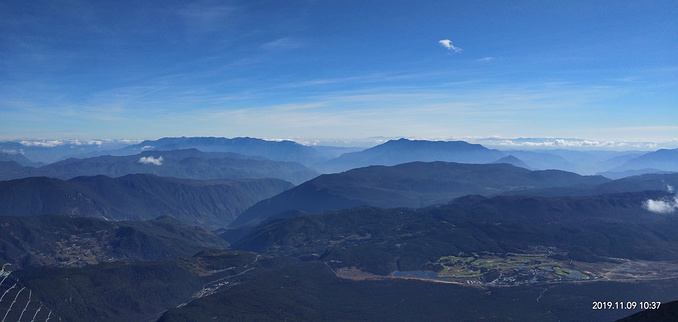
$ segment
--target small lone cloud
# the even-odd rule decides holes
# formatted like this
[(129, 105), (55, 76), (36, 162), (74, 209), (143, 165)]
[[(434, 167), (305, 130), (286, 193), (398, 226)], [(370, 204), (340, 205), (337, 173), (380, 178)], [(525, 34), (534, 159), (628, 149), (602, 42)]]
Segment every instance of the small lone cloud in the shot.
[(440, 40), (439, 43), (444, 47), (451, 51), (457, 52), (461, 52), (462, 50), (461, 48), (457, 47), (452, 44), (451, 40), (447, 39), (443, 39), (445, 40)]
[(494, 60), (494, 57), (488, 56), (489, 57), (484, 57), (476, 60), (476, 61), (481, 62), (488, 62)]
[(161, 156), (157, 158), (152, 157), (154, 156), (150, 156), (148, 157), (141, 157), (138, 161), (139, 163), (146, 164), (153, 164), (158, 166), (162, 165), (163, 157)]
[(678, 208), (678, 194), (673, 196), (673, 200), (669, 199), (663, 199), (655, 200), (651, 199), (645, 200), (642, 207), (652, 212), (666, 214), (675, 212)]

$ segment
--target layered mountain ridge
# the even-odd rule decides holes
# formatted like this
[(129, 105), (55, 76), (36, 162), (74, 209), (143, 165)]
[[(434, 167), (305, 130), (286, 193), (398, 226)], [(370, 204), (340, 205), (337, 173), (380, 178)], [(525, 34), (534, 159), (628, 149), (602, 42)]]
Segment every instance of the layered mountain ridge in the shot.
[(9, 171), (0, 174), (0, 178), (6, 180), (28, 177), (43, 176), (64, 179), (69, 179), (80, 176), (86, 176), (105, 175), (111, 177), (119, 177), (129, 174), (146, 173), (160, 176), (193, 179), (232, 179), (255, 178), (278, 178), (297, 184), (317, 176), (317, 172), (298, 163), (267, 160), (262, 158), (222, 152), (203, 152), (196, 149), (160, 151), (146, 151), (134, 155), (120, 156), (105, 155), (83, 159), (72, 158), (36, 168), (31, 167), (13, 168)]
[(413, 162), (392, 166), (372, 166), (350, 170), (342, 173), (322, 175), (290, 190), (256, 204), (247, 210), (230, 225), (234, 226), (253, 226), (270, 217), (288, 210), (298, 210), (306, 212), (317, 212), (366, 205), (382, 207), (421, 207), (448, 202), (450, 200), (467, 194), (493, 195), (511, 191), (518, 191), (551, 187), (593, 186), (610, 180), (599, 176), (584, 176), (556, 170), (532, 171), (507, 164), (467, 164), (447, 162)]
[(59, 214), (101, 218), (108, 220), (149, 220), (160, 216), (169, 215), (184, 223), (214, 229), (226, 226), (248, 207), (259, 201), (277, 194), (292, 187), (291, 183), (277, 179), (207, 180), (197, 180), (169, 178), (146, 174), (134, 174), (116, 178), (110, 178), (105, 176), (79, 177), (66, 181), (59, 179), (43, 177), (34, 177), (0, 182), (0, 215), (9, 216), (19, 216)]

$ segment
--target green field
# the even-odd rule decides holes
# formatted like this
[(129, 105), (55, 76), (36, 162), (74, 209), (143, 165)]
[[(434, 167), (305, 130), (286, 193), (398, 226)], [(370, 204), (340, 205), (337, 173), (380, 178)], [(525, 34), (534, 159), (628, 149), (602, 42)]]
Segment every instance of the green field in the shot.
[(557, 277), (581, 280), (590, 279), (590, 276), (585, 273), (565, 267), (568, 263), (549, 258), (546, 254), (520, 254), (516, 253), (498, 254), (481, 254), (474, 253), (468, 256), (445, 256), (440, 258), (437, 263), (444, 268), (437, 274), (442, 277), (447, 276), (454, 278), (477, 278), (491, 271), (495, 271), (509, 275), (517, 269), (528, 270), (539, 269), (542, 274)]

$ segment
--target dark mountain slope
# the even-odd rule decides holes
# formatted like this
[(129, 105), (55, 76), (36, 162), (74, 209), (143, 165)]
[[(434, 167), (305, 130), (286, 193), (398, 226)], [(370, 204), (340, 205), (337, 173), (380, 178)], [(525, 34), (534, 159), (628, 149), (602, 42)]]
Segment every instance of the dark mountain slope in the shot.
[(27, 177), (42, 176), (58, 178), (67, 180), (79, 176), (86, 176), (103, 175), (111, 177), (117, 177), (129, 174), (142, 173), (154, 174), (160, 176), (193, 179), (232, 179), (255, 178), (277, 178), (296, 183), (303, 182), (316, 176), (316, 172), (298, 163), (264, 160), (231, 153), (221, 153), (215, 152), (207, 153), (193, 149), (191, 150), (160, 151), (146, 151), (136, 155), (122, 156), (101, 156), (84, 159), (78, 159), (72, 158), (54, 163), (38, 168), (25, 168), (18, 176), (0, 172), (0, 179), (6, 180)]
[(125, 263), (119, 262), (105, 263), (77, 268), (33, 267), (23, 270), (13, 272), (11, 276), (18, 279), (36, 297), (59, 318), (63, 321), (154, 321), (166, 310), (188, 302), (195, 298), (210, 294), (218, 289), (222, 290), (243, 282), (265, 271), (289, 263), (289, 260), (268, 258), (251, 253), (207, 250), (187, 259), (175, 259), (147, 262)]
[(637, 170), (614, 171), (610, 171), (600, 172), (596, 174), (612, 179), (620, 179), (634, 176), (638, 176), (648, 174), (666, 174), (677, 173), (673, 171), (665, 171), (654, 169), (635, 169)]
[(393, 166), (373, 166), (351, 170), (343, 173), (323, 175), (316, 178), (267, 200), (261, 201), (246, 211), (233, 222), (231, 226), (252, 226), (283, 211), (294, 210), (313, 212), (367, 205), (382, 207), (420, 207), (447, 202), (454, 198), (469, 194), (492, 195), (510, 191), (523, 190), (546, 187), (590, 186), (610, 181), (602, 177), (587, 177), (556, 170), (532, 171), (506, 164), (466, 164), (442, 162), (415, 162)]
[[(674, 321), (678, 315), (678, 301), (673, 301), (668, 303), (660, 303), (659, 308), (649, 309), (645, 310), (621, 319), (617, 320), (617, 322), (646, 322), (669, 321)], [(652, 300), (648, 301), (645, 301), (649, 303), (649, 306), (654, 306), (658, 300)]]
[(627, 177), (601, 184), (593, 189), (598, 193), (608, 193), (625, 192), (649, 190), (675, 191), (678, 186), (678, 173), (670, 173), (666, 174), (647, 174), (636, 176)]
[(440, 257), (466, 252), (521, 252), (538, 245), (566, 250), (570, 258), (581, 261), (596, 261), (606, 257), (652, 260), (678, 260), (678, 225), (673, 214), (659, 214), (650, 212), (643, 207), (645, 200), (669, 197), (665, 192), (649, 192), (577, 197), (539, 197), (499, 196), (491, 198), (469, 196), (457, 199), (448, 205), (418, 209), (389, 209), (362, 207), (329, 212), (318, 215), (273, 219), (255, 228), (247, 235), (231, 246), (236, 249), (303, 257), (321, 253), (323, 260), (334, 260), (343, 263), (341, 267), (356, 266), (374, 273), (385, 275), (397, 270), (424, 270), (428, 263), (435, 263)]
[(26, 173), (31, 173), (29, 172), (35, 171), (35, 168), (21, 165), (13, 161), (0, 161), (0, 179), (4, 180), (18, 178), (26, 177)]
[(595, 186), (550, 187), (516, 191), (505, 192), (504, 195), (524, 195), (553, 197), (558, 196), (585, 196), (616, 193), (645, 191), (649, 190), (664, 191), (673, 191), (675, 187), (678, 187), (678, 173), (670, 173), (666, 174), (647, 174), (627, 177), (620, 179), (607, 181)]
[(441, 161), (465, 163), (488, 163), (499, 159), (507, 155), (496, 150), (491, 150), (477, 144), (472, 144), (462, 141), (433, 141), (400, 139), (392, 140), (377, 146), (358, 152), (346, 153), (319, 166), (323, 172), (337, 172), (355, 168), (373, 165), (393, 165), (417, 161), (429, 162), (434, 161)]
[(164, 217), (154, 220), (139, 222), (123, 221), (115, 222), (92, 218), (53, 215), (48, 216), (14, 217), (0, 217), (0, 250), (0, 262), (13, 264), (12, 269), (17, 269), (31, 265), (80, 266), (112, 261), (127, 261), (152, 260), (179, 257), (188, 257), (206, 248), (224, 249), (228, 246), (223, 240), (207, 230), (183, 224), (169, 217)]
[(66, 181), (52, 178), (40, 177), (0, 181), (0, 215), (9, 216), (21, 216), (51, 214), (60, 214), (104, 218), (110, 220), (146, 220), (165, 215), (169, 215), (187, 224), (211, 228), (224, 227), (246, 209), (257, 202), (277, 194), (292, 187), (290, 183), (277, 179), (209, 180), (197, 180), (166, 178), (145, 174), (135, 174), (117, 178), (101, 176), (87, 177), (79, 177)]
[(631, 302), (637, 298), (648, 299), (666, 299), (675, 294), (676, 279), (631, 284), (611, 282), (551, 285), (547, 287), (520, 286), (516, 287), (467, 287), (462, 285), (397, 279), (357, 280), (341, 279), (323, 263), (312, 262), (297, 264), (262, 274), (245, 283), (233, 287), (227, 291), (199, 299), (179, 308), (173, 308), (161, 317), (160, 321), (303, 321), (611, 321), (629, 314), (631, 310), (591, 310), (591, 302), (611, 298)]

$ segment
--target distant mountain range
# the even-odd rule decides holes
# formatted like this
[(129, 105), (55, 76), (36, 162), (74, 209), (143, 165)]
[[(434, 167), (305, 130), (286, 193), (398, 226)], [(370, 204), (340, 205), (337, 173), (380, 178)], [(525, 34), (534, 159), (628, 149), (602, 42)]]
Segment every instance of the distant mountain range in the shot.
[(446, 202), (457, 197), (470, 194), (494, 195), (512, 191), (526, 191), (532, 189), (552, 187), (591, 187), (611, 180), (598, 176), (582, 176), (572, 173), (556, 170), (532, 171), (507, 164), (467, 164), (444, 162), (415, 162), (392, 166), (373, 166), (355, 169), (341, 173), (323, 175), (257, 204), (248, 209), (231, 224), (231, 226), (253, 226), (270, 217), (285, 211), (293, 210), (307, 212), (317, 212), (366, 205), (382, 207), (422, 207)]
[(472, 144), (462, 141), (431, 141), (400, 139), (392, 140), (377, 146), (358, 152), (346, 153), (317, 167), (323, 172), (336, 172), (373, 165), (393, 165), (417, 161), (429, 162), (434, 161), (441, 161), (465, 163), (489, 163), (501, 159), (507, 155), (496, 150), (491, 150), (477, 144)]
[(490, 163), (502, 163), (509, 164), (514, 166), (532, 170), (531, 167), (521, 160), (512, 155), (507, 156)]
[(51, 214), (72, 215), (101, 218), (108, 220), (147, 220), (166, 215), (171, 216), (184, 223), (213, 229), (226, 226), (246, 209), (258, 201), (268, 198), (292, 187), (291, 183), (278, 179), (204, 180), (195, 180), (159, 177), (147, 174), (136, 174), (115, 178), (103, 176), (79, 177), (66, 181), (59, 179), (43, 177), (35, 177), (5, 181), (0, 181), (0, 216), (25, 216)]
[[(295, 162), (309, 165), (325, 161), (336, 156), (340, 151), (355, 150), (354, 148), (322, 147), (318, 149), (286, 140), (278, 141), (271, 141), (254, 138), (243, 137), (233, 138), (209, 137), (169, 137), (156, 140), (147, 140), (140, 143), (127, 143), (123, 140), (90, 140), (86, 141), (78, 140), (28, 140), (0, 142), (0, 161), (11, 161), (1, 155), (21, 156), (38, 163), (46, 164), (70, 158), (87, 158), (105, 155), (112, 155), (116, 156), (133, 155), (150, 150), (160, 150), (165, 151), (174, 150), (197, 149), (204, 152), (230, 152), (253, 157), (257, 156), (272, 160)], [(23, 165), (36, 165), (23, 162), (16, 162)]]
[(207, 248), (224, 249), (229, 246), (226, 242), (207, 230), (187, 225), (167, 216), (147, 221), (110, 221), (94, 218), (49, 215), (45, 216), (13, 217), (0, 216), (0, 250), (0, 262), (12, 264), (14, 270), (33, 265), (76, 267), (114, 261), (121, 261), (125, 262), (154, 260), (178, 257), (188, 257)]
[[(612, 179), (648, 173), (678, 172), (675, 155), (677, 149), (651, 152), (635, 151), (611, 151), (595, 150), (581, 151), (560, 149), (546, 150), (541, 149), (527, 150), (495, 150), (462, 141), (434, 141), (401, 139), (388, 141), (368, 149), (352, 147), (307, 146), (290, 141), (271, 141), (245, 137), (231, 138), (209, 137), (174, 137), (144, 141), (140, 143), (124, 146), (124, 141), (103, 141), (83, 142), (75, 140), (65, 141), (53, 140), (10, 142), (0, 142), (0, 162), (12, 161), (24, 166), (40, 167), (46, 163), (62, 160), (68, 157), (87, 158), (105, 155), (121, 156), (134, 155), (152, 150), (161, 151), (195, 149), (205, 152), (235, 153), (234, 158), (268, 159), (275, 161), (296, 162), (324, 173), (332, 173), (372, 165), (392, 165), (417, 161), (429, 162), (436, 161), (467, 163), (478, 163), (505, 162), (535, 170), (557, 169), (582, 174), (602, 174)], [(0, 167), (0, 179), (16, 178), (5, 174), (6, 165)], [(287, 180), (297, 184), (303, 181)], [(516, 158), (502, 159), (509, 156)]]
[(160, 176), (194, 179), (232, 179), (255, 178), (278, 178), (297, 184), (317, 176), (317, 172), (298, 163), (266, 160), (260, 157), (245, 156), (233, 153), (207, 152), (202, 152), (196, 149), (160, 151), (147, 151), (135, 155), (121, 156), (101, 156), (83, 159), (73, 158), (53, 163), (37, 168), (30, 167), (18, 168), (5, 162), (3, 167), (7, 170), (0, 173), (0, 179), (5, 180), (28, 177), (42, 176), (65, 179), (69, 179), (79, 176), (88, 176), (103, 175), (111, 177), (118, 177), (129, 174), (142, 173), (154, 174)]
[(550, 151), (543, 151), (533, 150), (529, 151), (521, 150), (510, 150), (502, 152), (513, 156), (528, 165), (530, 169), (557, 169), (565, 171), (574, 172), (575, 166), (574, 164), (563, 157), (553, 153)]
[(322, 153), (312, 147), (302, 145), (292, 141), (283, 140), (281, 141), (270, 141), (254, 138), (244, 137), (230, 138), (208, 137), (173, 137), (171, 138), (163, 138), (156, 140), (147, 140), (137, 144), (129, 146), (119, 150), (113, 151), (113, 155), (124, 155), (135, 154), (150, 150), (167, 151), (171, 150), (192, 149), (197, 149), (204, 152), (228, 152), (251, 156), (257, 156), (276, 161), (296, 162), (309, 166), (331, 158), (331, 152), (326, 153)]
[(608, 151), (594, 150), (582, 151), (559, 149), (551, 150), (504, 150), (503, 152), (514, 156), (529, 165), (534, 169), (556, 169), (583, 174), (594, 174), (611, 169), (620, 165), (627, 160), (636, 157), (643, 153), (636, 151)]
[(34, 162), (25, 157), (23, 154), (17, 153), (0, 153), (0, 162), (13, 162), (19, 165), (23, 166), (27, 166), (38, 167), (44, 165), (43, 163), (38, 162)]
[[(28, 140), (6, 141), (0, 141), (0, 153), (16, 155), (21, 155), (33, 162), (44, 164), (52, 163), (61, 160), (72, 157), (82, 158), (106, 154), (106, 151), (119, 149), (124, 147), (130, 145), (129, 141), (121, 140), (75, 140)], [(30, 164), (21, 164), (25, 166)]]
[(463, 141), (433, 141), (400, 139), (389, 141), (368, 149), (344, 154), (338, 157), (316, 165), (315, 168), (324, 173), (345, 171), (350, 169), (372, 165), (393, 165), (410, 162), (419, 161), (427, 162), (434, 161), (440, 161), (483, 164), (488, 163), (507, 163), (533, 170), (555, 169), (582, 174), (594, 174), (598, 173), (607, 174), (614, 179), (623, 177), (623, 175), (606, 172), (611, 169), (636, 170), (628, 175), (651, 173), (659, 173), (663, 170), (672, 171), (678, 167), (678, 162), (662, 153), (645, 153), (637, 151), (579, 151), (559, 149), (549, 150), (507, 150), (503, 151), (485, 148), (481, 145), (468, 143)]
[(621, 165), (611, 169), (606, 173), (610, 173), (613, 177), (616, 174), (624, 174), (629, 173), (634, 175), (648, 173), (674, 172), (678, 172), (678, 149), (673, 149), (671, 150), (665, 149), (655, 151), (640, 155), (625, 162)]

